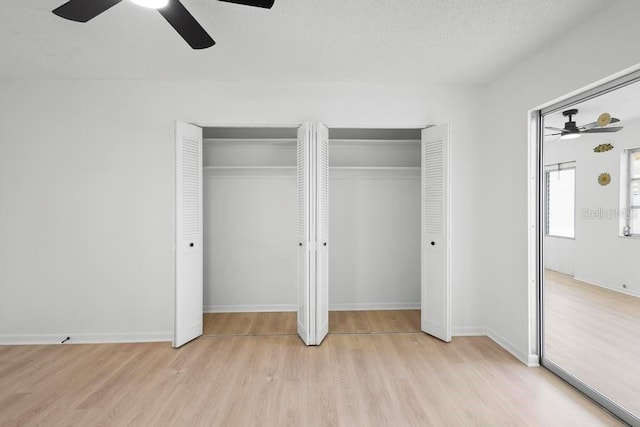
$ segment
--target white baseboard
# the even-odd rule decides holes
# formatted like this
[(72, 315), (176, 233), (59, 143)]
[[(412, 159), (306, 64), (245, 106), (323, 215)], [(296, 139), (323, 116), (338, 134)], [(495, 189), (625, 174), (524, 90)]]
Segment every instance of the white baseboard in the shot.
[(529, 353), (527, 366), (530, 367), (536, 367), (540, 366), (539, 361), (539, 355), (537, 354), (530, 354)]
[(207, 305), (203, 306), (203, 313), (230, 313), (253, 312), (290, 312), (297, 311), (297, 304), (262, 304), (260, 305)]
[[(0, 335), (0, 345), (44, 345), (59, 344), (68, 336), (72, 337), (64, 344), (90, 344), (171, 342), (173, 338), (173, 332), (154, 332), (152, 333), (125, 333), (119, 334), (115, 333), (103, 334), (58, 334)], [(452, 336), (487, 336), (526, 365), (530, 367), (539, 366), (539, 359), (537, 354), (525, 354), (517, 350), (515, 346), (503, 337), (492, 331), (488, 331), (484, 328), (476, 327), (453, 327)], [(296, 307), (291, 305), (262, 305), (258, 306), (206, 306), (209, 308), (218, 309), (222, 311), (205, 311), (210, 313), (221, 312), (264, 312), (295, 311)], [(392, 309), (388, 304), (374, 306), (377, 308), (364, 308), (360, 305), (351, 305), (343, 310), (394, 309), (406, 309), (408, 305), (399, 306), (394, 304)], [(332, 310), (340, 311), (340, 308), (332, 308)], [(338, 305), (342, 307), (347, 305)]]
[(173, 338), (173, 332), (151, 332), (149, 333), (117, 333), (95, 334), (40, 334), (18, 335), (0, 335), (0, 345), (36, 345), (59, 344), (68, 337), (71, 338), (64, 344), (97, 344), (120, 343), (134, 343), (157, 342), (171, 342)]
[(420, 309), (420, 302), (402, 302), (398, 303), (336, 303), (330, 304), (329, 309), (331, 311), (352, 311), (375, 310), (411, 310)]
[(487, 332), (486, 328), (478, 327), (452, 327), (452, 336), (457, 336), (461, 337), (466, 336), (487, 336)]
[(583, 282), (588, 284), (609, 290), (627, 295), (636, 297), (640, 297), (640, 292), (632, 290), (626, 289), (620, 287), (605, 283), (593, 281), (588, 279), (585, 279), (580, 277), (574, 276), (574, 279), (577, 281)]
[(520, 351), (515, 345), (505, 338), (492, 330), (487, 330), (487, 336), (511, 354), (519, 360), (526, 365), (530, 367), (537, 366), (538, 362), (537, 356), (535, 356), (535, 364), (532, 364), (532, 355)]
[(536, 354), (526, 354), (521, 352), (510, 342), (493, 331), (480, 327), (452, 327), (452, 336), (456, 336), (460, 337), (467, 336), (486, 336), (503, 348), (523, 363), (529, 367), (535, 367), (539, 366), (539, 356)]
[[(207, 305), (203, 306), (203, 313), (230, 313), (253, 312), (290, 312), (297, 311), (297, 305), (293, 304), (266, 304), (262, 305)], [(329, 311), (352, 311), (375, 310), (399, 310), (420, 309), (420, 302), (410, 302), (408, 303), (340, 303), (330, 304)]]

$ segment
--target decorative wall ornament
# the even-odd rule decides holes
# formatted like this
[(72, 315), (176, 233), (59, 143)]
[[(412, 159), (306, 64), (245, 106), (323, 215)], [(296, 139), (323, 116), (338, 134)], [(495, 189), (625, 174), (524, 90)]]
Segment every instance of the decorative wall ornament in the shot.
[(603, 127), (611, 123), (612, 121), (612, 116), (608, 113), (604, 112), (599, 116), (597, 120), (597, 124), (599, 127)]
[(605, 186), (609, 184), (611, 181), (611, 176), (610, 174), (605, 172), (606, 173), (601, 173), (598, 177), (598, 182), (601, 186)]
[(610, 143), (604, 143), (594, 147), (593, 151), (596, 153), (600, 153), (610, 151), (615, 147)]

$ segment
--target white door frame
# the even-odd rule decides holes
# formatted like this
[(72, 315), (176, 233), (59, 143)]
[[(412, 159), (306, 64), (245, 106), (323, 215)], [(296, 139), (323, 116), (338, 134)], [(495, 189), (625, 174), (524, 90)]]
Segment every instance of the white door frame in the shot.
[(640, 419), (627, 411), (550, 361), (544, 359), (543, 330), (543, 277), (544, 272), (543, 255), (543, 240), (544, 229), (542, 221), (543, 215), (542, 185), (544, 175), (543, 146), (542, 142), (544, 133), (542, 116), (556, 111), (560, 111), (569, 106), (590, 99), (633, 83), (640, 84), (640, 64), (600, 80), (528, 111), (528, 171), (529, 175), (528, 198), (528, 226), (529, 230), (528, 249), (529, 315), (531, 320), (529, 327), (529, 366), (542, 365), (553, 372), (630, 425), (638, 424)]

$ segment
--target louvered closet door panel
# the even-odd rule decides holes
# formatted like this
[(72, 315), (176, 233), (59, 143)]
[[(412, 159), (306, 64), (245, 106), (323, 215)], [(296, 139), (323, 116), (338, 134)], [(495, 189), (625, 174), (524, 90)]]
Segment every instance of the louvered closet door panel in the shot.
[(316, 344), (320, 344), (327, 334), (329, 327), (329, 269), (328, 261), (329, 249), (329, 136), (328, 128), (320, 123), (316, 123), (316, 165), (317, 187), (316, 191), (317, 197), (317, 211), (318, 219), (316, 225), (317, 236), (316, 273)]
[(311, 164), (310, 147), (311, 123), (306, 123), (298, 129), (297, 148), (297, 195), (298, 199), (297, 206), (297, 234), (298, 238), (297, 275), (298, 305), (297, 310), (297, 332), (306, 345), (313, 345), (315, 333), (312, 329), (313, 325), (311, 317), (311, 283), (310, 276), (311, 272), (310, 257), (310, 209), (311, 180), (310, 174)]
[(202, 182), (202, 132), (201, 128), (177, 121), (176, 126), (176, 240), (176, 272), (174, 326), (174, 347), (178, 347), (197, 337), (202, 335), (203, 279)]
[(421, 304), (422, 330), (427, 333), (447, 342), (451, 340), (450, 325), (450, 270), (449, 225), (449, 162), (450, 132), (449, 125), (442, 125), (422, 130), (422, 217)]

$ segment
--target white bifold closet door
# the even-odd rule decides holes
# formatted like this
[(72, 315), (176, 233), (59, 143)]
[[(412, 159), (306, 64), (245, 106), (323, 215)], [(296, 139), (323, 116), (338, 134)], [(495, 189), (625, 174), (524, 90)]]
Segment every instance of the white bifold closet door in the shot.
[(176, 161), (175, 169), (176, 173), (176, 254), (175, 300), (174, 315), (174, 335), (173, 346), (178, 347), (202, 335), (203, 331), (203, 239), (202, 216), (202, 128), (177, 121), (175, 135)]
[(298, 129), (297, 154), (297, 177), (298, 211), (297, 229), (298, 241), (298, 273), (297, 278), (298, 296), (297, 329), (299, 335), (306, 345), (319, 345), (328, 333), (328, 193), (328, 129), (323, 124), (308, 122)]
[(317, 325), (316, 332), (316, 344), (319, 345), (328, 334), (329, 326), (329, 250), (328, 246), (329, 242), (329, 134), (326, 126), (320, 123), (316, 123), (315, 135), (316, 139), (316, 207), (317, 212), (316, 233), (315, 239), (317, 243), (316, 258), (316, 321)]
[(450, 126), (447, 123), (422, 130), (421, 153), (422, 184), (421, 267), (421, 330), (446, 342), (451, 341), (450, 312), (450, 236), (449, 225), (450, 221), (449, 194), (450, 183), (449, 172), (450, 144)]

